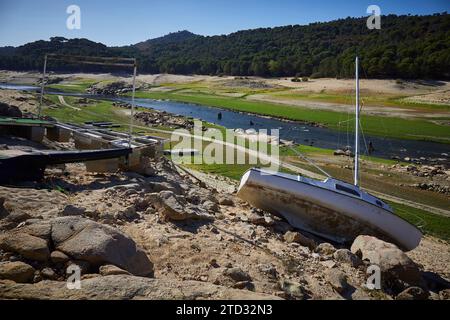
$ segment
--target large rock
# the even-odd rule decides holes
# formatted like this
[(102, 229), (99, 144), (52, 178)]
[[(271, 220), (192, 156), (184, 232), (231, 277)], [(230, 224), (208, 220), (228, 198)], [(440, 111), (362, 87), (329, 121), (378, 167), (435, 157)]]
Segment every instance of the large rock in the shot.
[(4, 262), (0, 263), (0, 279), (12, 280), (12, 281), (20, 283), (24, 283), (31, 282), (34, 276), (35, 270), (32, 266), (22, 262), (17, 261), (15, 262)]
[(244, 281), (251, 281), (251, 278), (248, 273), (244, 271), (240, 268), (239, 267), (235, 267), (233, 268), (229, 268), (224, 271), (224, 275), (228, 276), (229, 277), (235, 281), (241, 282)]
[(81, 280), (81, 290), (68, 290), (65, 282), (46, 281), (42, 281), (34, 285), (14, 284), (0, 281), (0, 299), (65, 300), (129, 300), (133, 299), (164, 300), (202, 300), (206, 299), (229, 300), (279, 300), (280, 298), (270, 295), (252, 292), (245, 290), (232, 289), (214, 285), (210, 283), (193, 281), (185, 281), (181, 282), (170, 280), (145, 278), (122, 275), (115, 275)]
[(396, 300), (427, 300), (429, 296), (428, 292), (419, 287), (410, 287), (399, 294), (397, 295)]
[(289, 243), (298, 243), (302, 245), (303, 246), (308, 247), (313, 250), (316, 246), (316, 245), (315, 241), (305, 236), (298, 232), (287, 231), (284, 235), (284, 240)]
[(337, 292), (341, 294), (343, 294), (346, 290), (350, 288), (350, 286), (347, 281), (347, 277), (342, 271), (335, 269), (329, 269), (326, 275), (327, 277), (327, 281), (333, 288)]
[(36, 221), (16, 231), (10, 232), (0, 237), (0, 248), (4, 250), (18, 253), (27, 259), (39, 261), (46, 261), (51, 257), (47, 242), (52, 244), (52, 250), (61, 252), (53, 254), (52, 259), (55, 261), (62, 257), (61, 263), (67, 260), (61, 253), (67, 255), (69, 259), (88, 262), (90, 266), (96, 268), (105, 264), (112, 264), (126, 270), (132, 274), (140, 276), (152, 276), (154, 266), (142, 249), (138, 248), (133, 240), (116, 229), (84, 218), (71, 216), (57, 218), (46, 221)]
[(315, 252), (320, 254), (327, 255), (332, 255), (335, 253), (336, 249), (334, 246), (329, 243), (321, 243), (315, 248)]
[(44, 239), (49, 243), (52, 241), (51, 238), (52, 223), (48, 220), (29, 220), (25, 223), (27, 223), (24, 227), (20, 229), (21, 231), (22, 232), (39, 238)]
[(59, 215), (62, 216), (82, 216), (85, 214), (86, 210), (85, 208), (72, 205), (67, 205), (60, 213)]
[(282, 279), (279, 284), (281, 289), (289, 296), (294, 298), (298, 300), (303, 300), (307, 298), (307, 295), (302, 285), (301, 284), (287, 279)]
[(56, 264), (61, 263), (65, 263), (69, 261), (70, 259), (67, 255), (62, 252), (58, 251), (53, 251), (50, 256), (51, 261)]
[(202, 211), (197, 207), (191, 205), (180, 196), (176, 196), (172, 191), (160, 191), (158, 199), (159, 200), (156, 204), (164, 218), (170, 220), (179, 221), (191, 219), (213, 220), (213, 216), (209, 215), (209, 214)]
[(102, 276), (119, 275), (130, 275), (130, 273), (113, 265), (104, 265), (99, 268), (99, 272)]
[(52, 220), (52, 239), (56, 249), (75, 259), (89, 262), (92, 266), (99, 266), (105, 264), (113, 264), (135, 275), (144, 276), (151, 276), (153, 273), (153, 265), (144, 252), (136, 246), (135, 242), (130, 238), (116, 229), (85, 219), (77, 217), (65, 217)]
[(38, 237), (19, 231), (14, 231), (0, 236), (0, 249), (5, 251), (17, 253), (26, 258), (31, 260), (40, 261), (46, 261), (50, 258), (50, 253), (49, 249), (47, 245), (47, 241)]
[(351, 265), (353, 267), (357, 267), (361, 265), (362, 263), (361, 259), (356, 255), (351, 252), (350, 250), (346, 249), (339, 249), (333, 254), (333, 258), (337, 261), (343, 263)]
[(444, 290), (443, 290), (439, 292), (439, 296), (440, 300), (450, 300), (450, 289), (446, 289)]
[(360, 236), (355, 239), (351, 248), (351, 252), (357, 255), (364, 260), (368, 260), (372, 264), (379, 266), (381, 270), (381, 279), (384, 286), (395, 291), (402, 291), (408, 287), (413, 286), (417, 286), (425, 289), (426, 287), (425, 283), (417, 266), (403, 251), (393, 244), (385, 242), (374, 237), (368, 236)]

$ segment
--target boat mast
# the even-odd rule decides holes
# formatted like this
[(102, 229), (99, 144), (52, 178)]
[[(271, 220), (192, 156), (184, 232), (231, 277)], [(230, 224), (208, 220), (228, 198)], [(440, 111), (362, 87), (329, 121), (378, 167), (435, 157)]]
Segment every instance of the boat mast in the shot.
[(360, 58), (356, 57), (355, 65), (356, 65), (355, 69), (356, 69), (356, 119), (355, 129), (355, 159), (354, 184), (355, 186), (359, 186), (359, 59)]

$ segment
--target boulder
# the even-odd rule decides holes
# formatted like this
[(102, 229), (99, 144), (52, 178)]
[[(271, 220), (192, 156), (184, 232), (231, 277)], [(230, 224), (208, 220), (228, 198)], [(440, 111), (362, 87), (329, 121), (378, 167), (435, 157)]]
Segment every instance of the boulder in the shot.
[(329, 243), (321, 243), (315, 248), (315, 252), (320, 254), (327, 255), (332, 255), (335, 253), (336, 249), (334, 246)]
[(0, 279), (4, 279), (13, 281), (19, 283), (25, 283), (30, 282), (34, 279), (35, 270), (33, 267), (25, 263), (18, 261), (14, 262), (4, 262), (0, 263)]
[(116, 229), (79, 217), (70, 216), (52, 219), (48, 221), (38, 221), (26, 226), (19, 231), (10, 232), (0, 237), (0, 249), (17, 253), (30, 260), (46, 261), (51, 257), (47, 244), (49, 240), (58, 252), (52, 255), (55, 263), (61, 258), (60, 262), (67, 262), (67, 257), (76, 260), (81, 260), (89, 263), (93, 268), (106, 264), (112, 264), (124, 269), (135, 275), (144, 276), (151, 276), (153, 272), (153, 265), (142, 249), (138, 248), (133, 240)]
[(350, 250), (346, 249), (339, 249), (333, 254), (333, 258), (338, 262), (348, 264), (352, 266), (353, 267), (357, 267), (363, 264), (362, 260), (356, 255), (351, 252)]
[(243, 281), (241, 282), (237, 282), (231, 286), (233, 287), (231, 288), (243, 290), (245, 289), (248, 290), (253, 291), (255, 288), (254, 284), (250, 281)]
[(14, 211), (10, 212), (5, 208), (3, 206), (1, 201), (5, 199), (0, 199), (0, 230), (9, 230), (13, 229), (19, 225), (21, 223), (27, 220), (32, 218), (30, 215), (22, 211)]
[(265, 217), (260, 215), (256, 213), (251, 213), (248, 217), (248, 221), (253, 224), (258, 225), (264, 225), (266, 223), (265, 218)]
[(39, 238), (44, 239), (49, 243), (52, 241), (51, 236), (52, 225), (50, 221), (46, 220), (47, 221), (36, 219), (32, 219), (34, 220), (30, 220), (26, 221), (26, 225), (25, 226), (21, 228), (21, 232), (34, 236)]
[(439, 292), (439, 299), (442, 300), (450, 300), (450, 289), (446, 289)]
[(58, 251), (54, 251), (50, 254), (50, 258), (52, 262), (56, 264), (61, 263), (65, 263), (69, 261), (70, 259), (67, 255), (62, 252)]
[(368, 236), (360, 236), (356, 238), (351, 247), (351, 252), (357, 255), (364, 260), (368, 260), (372, 264), (379, 266), (381, 270), (381, 278), (384, 286), (398, 292), (402, 291), (411, 286), (417, 286), (426, 289), (426, 285), (416, 264), (401, 250), (393, 244), (385, 242), (374, 237)]
[(171, 191), (161, 191), (159, 194), (159, 200), (157, 204), (163, 217), (169, 220), (180, 221), (191, 219), (208, 220), (213, 220), (213, 216), (210, 215), (202, 211), (197, 207), (194, 207), (189, 204), (182, 197), (178, 196), (178, 197)]
[(316, 245), (315, 241), (305, 236), (298, 232), (287, 231), (284, 235), (284, 240), (289, 243), (298, 243), (302, 245), (303, 246), (310, 247), (308, 248), (313, 249), (317, 246)]
[(82, 207), (78, 207), (73, 205), (67, 205), (60, 214), (60, 216), (82, 216), (85, 214), (86, 210), (86, 209)]
[(332, 286), (334, 290), (340, 294), (343, 294), (346, 290), (350, 288), (350, 286), (347, 281), (347, 277), (342, 271), (335, 269), (331, 269), (327, 272), (326, 276), (327, 282)]
[(10, 213), (9, 213), (7, 217), (4, 219), (12, 223), (19, 224), (32, 218), (30, 215), (22, 211), (14, 211)]
[(17, 284), (2, 282), (0, 280), (0, 299), (47, 300), (139, 300), (147, 299), (152, 300), (192, 300), (196, 299), (201, 300), (280, 300), (280, 298), (271, 295), (242, 290), (228, 288), (211, 284), (212, 283), (193, 281), (185, 281), (181, 282), (167, 279), (154, 279), (121, 275), (114, 275), (112, 276), (97, 277), (81, 280), (81, 290), (69, 290), (65, 282), (47, 281), (42, 281), (36, 284)]
[(113, 265), (104, 265), (99, 268), (99, 272), (102, 276), (119, 275), (131, 275), (130, 273)]
[(220, 210), (220, 209), (217, 203), (216, 203), (212, 201), (208, 200), (204, 202), (203, 202), (202, 206), (208, 211), (212, 213), (214, 213)]
[(53, 280), (57, 280), (58, 276), (52, 268), (46, 267), (40, 271), (40, 274), (43, 279)]
[(268, 227), (273, 226), (275, 222), (270, 216), (265, 216), (255, 213), (251, 213), (247, 218), (249, 222), (255, 225), (263, 226)]
[(234, 202), (231, 198), (224, 196), (220, 197), (219, 197), (218, 201), (220, 205), (227, 206), (234, 206)]
[(50, 256), (50, 252), (46, 240), (36, 237), (20, 231), (14, 231), (0, 236), (0, 249), (5, 251), (12, 252), (19, 254), (25, 258), (32, 260), (39, 261), (43, 262), (48, 260)]
[(306, 298), (306, 294), (304, 289), (301, 284), (287, 279), (284, 279), (280, 281), (280, 288), (289, 296), (298, 300), (303, 300)]
[(247, 273), (240, 268), (238, 267), (235, 267), (226, 269), (225, 268), (224, 275), (229, 277), (235, 281), (239, 282), (246, 281), (251, 281), (251, 278), (248, 273)]
[(396, 300), (427, 300), (429, 296), (428, 292), (419, 287), (409, 287), (396, 296)]
[(99, 266), (105, 264), (112, 264), (124, 269), (135, 275), (144, 276), (151, 276), (153, 273), (153, 265), (145, 254), (142, 249), (138, 248), (133, 240), (116, 229), (85, 219), (77, 217), (66, 217), (62, 218), (57, 218), (52, 220), (52, 239), (56, 249), (75, 259), (89, 262), (93, 266)]
[(127, 221), (133, 221), (139, 219), (140, 216), (139, 215), (136, 211), (136, 210), (135, 206), (130, 206), (120, 211), (116, 214), (116, 218), (120, 220)]
[(262, 265), (258, 265), (258, 270), (263, 273), (269, 276), (269, 278), (276, 279), (278, 276), (278, 272), (275, 266), (271, 264), (260, 264)]

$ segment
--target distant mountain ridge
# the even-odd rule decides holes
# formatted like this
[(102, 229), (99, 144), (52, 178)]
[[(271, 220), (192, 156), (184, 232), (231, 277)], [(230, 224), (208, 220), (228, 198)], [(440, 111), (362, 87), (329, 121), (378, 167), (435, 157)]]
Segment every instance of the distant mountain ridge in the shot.
[[(394, 15), (382, 16), (382, 30), (369, 30), (366, 25), (366, 18), (348, 18), (327, 22), (240, 31), (228, 35), (212, 36), (197, 35), (185, 30), (125, 47), (110, 47), (85, 39), (67, 39), (55, 36), (48, 41), (39, 40), (16, 48), (8, 47), (0, 48), (0, 69), (21, 70), (41, 70), (45, 53), (54, 53), (78, 55), (136, 57), (139, 63), (139, 73), (207, 74), (216, 75), (289, 77), (294, 76), (331, 77), (352, 77), (354, 70), (354, 57), (360, 55), (363, 75), (369, 78), (419, 78), (450, 79), (450, 15), (446, 13), (422, 16), (398, 16)], [(111, 70), (100, 66), (73, 66), (52, 61), (51, 69), (57, 71), (75, 71), (90, 72)]]

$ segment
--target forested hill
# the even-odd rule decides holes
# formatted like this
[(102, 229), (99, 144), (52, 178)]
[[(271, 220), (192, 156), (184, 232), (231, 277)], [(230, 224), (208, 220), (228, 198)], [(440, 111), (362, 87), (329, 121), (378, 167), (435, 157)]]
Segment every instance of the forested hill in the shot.
[[(353, 77), (354, 58), (357, 53), (362, 59), (363, 75), (370, 78), (423, 78), (446, 79), (450, 78), (450, 18), (448, 13), (426, 16), (382, 16), (382, 30), (369, 30), (366, 26), (366, 18), (349, 18), (323, 23), (316, 23), (305, 26), (299, 25), (241, 31), (228, 35), (207, 37), (195, 35), (187, 31), (183, 31), (128, 47), (110, 47), (84, 39), (69, 40), (59, 37), (53, 38), (49, 41), (38, 41), (15, 48), (10, 47), (0, 48), (0, 69), (27, 70), (38, 70), (42, 68), (43, 57), (45, 53), (56, 53), (78, 55), (123, 56), (137, 57), (139, 61), (139, 72), (144, 73), (209, 74), (276, 76)], [(89, 66), (70, 66), (54, 63), (51, 70), (68, 71), (104, 71), (103, 67)]]

